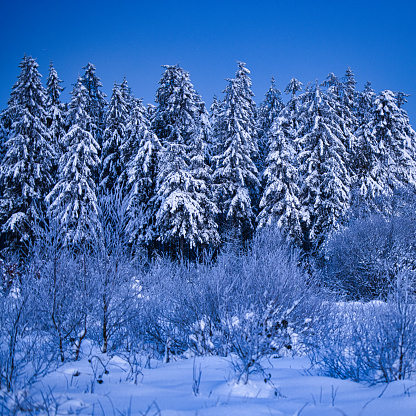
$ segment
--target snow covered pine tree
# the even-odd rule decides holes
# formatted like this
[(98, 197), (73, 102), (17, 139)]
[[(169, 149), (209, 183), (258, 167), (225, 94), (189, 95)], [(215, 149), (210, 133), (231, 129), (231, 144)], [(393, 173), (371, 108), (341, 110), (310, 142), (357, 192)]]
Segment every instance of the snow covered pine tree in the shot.
[(98, 155), (99, 145), (94, 139), (92, 133), (94, 129), (91, 118), (86, 110), (88, 99), (88, 93), (80, 77), (73, 90), (67, 118), (70, 128), (64, 138), (64, 143), (67, 150), (61, 157), (59, 165), (58, 181), (54, 188), (47, 196), (46, 200), (50, 204), (48, 210), (49, 215), (60, 223), (66, 244), (78, 250), (96, 242), (101, 228), (98, 218), (98, 211), (96, 191), (94, 180), (94, 175), (100, 163)]
[(156, 95), (157, 109), (153, 119), (153, 128), (162, 145), (159, 157), (156, 196), (151, 200), (155, 207), (155, 225), (157, 238), (159, 242), (166, 245), (172, 251), (178, 250), (181, 258), (187, 253), (191, 256), (197, 254), (196, 250), (211, 246), (216, 246), (219, 242), (219, 237), (215, 220), (217, 209), (213, 201), (210, 188), (211, 174), (209, 167), (206, 162), (208, 131), (209, 124), (207, 111), (200, 97), (195, 91), (190, 81), (188, 72), (177, 66), (166, 66)]
[(223, 233), (222, 237), (233, 244), (240, 245), (250, 238), (254, 232), (255, 209), (256, 201), (260, 184), (258, 176), (258, 171), (253, 161), (258, 152), (256, 140), (256, 109), (251, 88), (251, 81), (249, 77), (249, 72), (244, 63), (239, 61), (235, 79), (231, 79), (225, 91), (225, 96), (220, 108), (220, 112), (217, 117), (216, 132), (219, 136), (215, 138), (216, 147), (213, 159), (215, 166), (213, 178), (216, 201), (220, 210), (219, 225)]
[(29, 56), (24, 56), (20, 66), (21, 72), (11, 94), (7, 111), (12, 121), (5, 146), (6, 152), (2, 161), (0, 173), (0, 180), (3, 193), (0, 198), (0, 219), (2, 238), (2, 247), (6, 244), (12, 250), (21, 248), (31, 240), (33, 223), (46, 209), (44, 202), (45, 197), (52, 187), (52, 173), (55, 157), (55, 151), (47, 125), (46, 92), (41, 83), (41, 77), (36, 60)]
[(105, 128), (103, 136), (103, 141), (101, 157), (102, 165), (99, 183), (99, 188), (101, 192), (105, 192), (112, 191), (116, 184), (120, 184), (120, 177), (125, 168), (121, 155), (122, 151), (122, 147), (126, 136), (126, 126), (128, 114), (128, 103), (119, 85), (115, 82), (112, 92), (111, 98), (105, 118)]
[(295, 141), (298, 128), (299, 102), (296, 96), (296, 92), (302, 90), (302, 85), (297, 79), (293, 78), (285, 90), (287, 94), (291, 93), (292, 97), (271, 126), (267, 135), (270, 147), (266, 161), (266, 168), (263, 175), (264, 184), (264, 191), (260, 203), (260, 212), (257, 219), (259, 230), (267, 225), (276, 224), (284, 236), (300, 245), (302, 241), (302, 231), (301, 222), (307, 218), (307, 214), (300, 203), (299, 176), (297, 166), (297, 145)]

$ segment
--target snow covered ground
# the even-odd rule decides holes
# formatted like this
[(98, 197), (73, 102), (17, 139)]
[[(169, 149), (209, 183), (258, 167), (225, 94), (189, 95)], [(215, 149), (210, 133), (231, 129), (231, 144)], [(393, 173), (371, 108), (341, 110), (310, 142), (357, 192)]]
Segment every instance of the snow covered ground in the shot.
[[(50, 414), (110, 415), (115, 416), (121, 415), (172, 416), (184, 415), (201, 416), (270, 416), (293, 415), (312, 416), (341, 415), (416, 416), (416, 381), (399, 381), (386, 385), (368, 386), (350, 381), (318, 376), (315, 371), (309, 371), (309, 360), (305, 357), (274, 359), (264, 363), (267, 374), (271, 374), (271, 383), (265, 383), (262, 374), (253, 375), (246, 385), (236, 384), (230, 363), (227, 359), (216, 357), (182, 359), (166, 364), (152, 360), (149, 368), (142, 368), (136, 383), (126, 360), (119, 356), (111, 357), (93, 350), (79, 361), (67, 363), (45, 377), (31, 387), (30, 401), (42, 404), (49, 403)], [(194, 379), (198, 379), (199, 367), (201, 371), (199, 393), (195, 395), (193, 387)], [(39, 413), (46, 414), (39, 406)], [(25, 410), (17, 414), (29, 413)]]

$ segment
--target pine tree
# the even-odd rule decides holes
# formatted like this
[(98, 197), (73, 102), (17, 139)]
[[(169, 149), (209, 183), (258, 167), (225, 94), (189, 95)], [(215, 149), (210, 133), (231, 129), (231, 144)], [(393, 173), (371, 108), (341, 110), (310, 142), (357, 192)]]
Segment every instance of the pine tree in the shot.
[(128, 84), (126, 77), (123, 77), (123, 81), (120, 85), (120, 90), (126, 104), (127, 114), (130, 114), (131, 110), (134, 108), (135, 104), (135, 99), (132, 93), (131, 89)]
[(349, 119), (350, 124), (348, 126), (352, 132), (355, 132), (357, 125), (356, 121), (357, 109), (357, 101), (358, 97), (355, 88), (356, 83), (352, 69), (349, 66), (346, 71), (342, 86), (343, 87), (342, 96), (342, 103), (346, 113)]
[(87, 110), (89, 100), (88, 92), (79, 78), (73, 89), (67, 117), (70, 127), (64, 138), (64, 142), (67, 150), (60, 159), (59, 180), (53, 189), (47, 196), (46, 200), (50, 204), (48, 210), (49, 216), (58, 221), (61, 225), (65, 243), (77, 249), (83, 248), (97, 241), (101, 228), (98, 218), (98, 208), (95, 183), (93, 178), (100, 162), (98, 155), (99, 147), (92, 134), (94, 127), (92, 120)]
[(299, 117), (300, 126), (296, 140), (300, 150), (298, 157), (298, 166), (300, 178), (300, 203), (306, 212), (305, 219), (302, 223), (304, 238), (304, 248), (308, 251), (318, 248), (327, 235), (338, 228), (349, 206), (350, 188), (350, 178), (346, 164), (348, 157), (347, 150), (344, 144), (345, 138), (342, 120), (337, 111), (332, 107), (333, 99), (321, 91), (318, 85), (304, 93), (303, 104)]
[(367, 82), (363, 91), (358, 93), (357, 102), (358, 109), (357, 112), (357, 120), (356, 141), (352, 150), (352, 169), (353, 173), (352, 180), (352, 188), (351, 203), (354, 208), (361, 211), (371, 209), (373, 205), (374, 198), (383, 194), (384, 185), (377, 177), (378, 168), (377, 153), (378, 153), (376, 139), (373, 133), (373, 129), (370, 123), (376, 94), (371, 87), (371, 83)]
[(356, 115), (357, 123), (357, 129), (361, 127), (369, 121), (370, 113), (373, 107), (376, 95), (374, 91), (371, 86), (370, 81), (365, 84), (364, 90), (358, 93), (357, 100), (357, 111)]
[(329, 73), (326, 79), (321, 84), (321, 86), (323, 86), (327, 88), (327, 94), (337, 98), (339, 100), (343, 99), (342, 98), (343, 92), (343, 85), (341, 81), (338, 76), (336, 76), (333, 72)]
[(82, 69), (85, 69), (85, 73), (81, 80), (88, 93), (88, 101), (86, 107), (86, 111), (91, 118), (92, 125), (95, 127), (92, 133), (95, 139), (101, 148), (102, 144), (102, 137), (105, 121), (105, 110), (107, 103), (105, 99), (106, 95), (99, 89), (103, 86), (100, 79), (95, 72), (96, 68), (93, 64), (89, 63)]
[(8, 129), (6, 118), (6, 110), (4, 110), (0, 112), (0, 166), (2, 163), (2, 161), (6, 151), (6, 143), (8, 135), (9, 127)]
[(356, 141), (355, 132), (357, 128), (356, 109), (355, 111), (356, 102), (355, 83), (354, 74), (349, 67), (343, 80), (340, 80), (335, 74), (330, 73), (325, 81), (321, 85), (326, 86), (327, 88), (325, 96), (326, 96), (328, 103), (338, 117), (339, 128), (342, 130), (342, 135), (340, 136), (347, 152), (344, 163), (348, 171), (348, 176), (353, 177), (353, 165), (352, 167), (353, 150)]
[(218, 241), (217, 226), (213, 219), (216, 213), (216, 207), (211, 198), (209, 182), (211, 176), (206, 161), (207, 148), (208, 116), (205, 107), (200, 97), (195, 91), (190, 81), (188, 72), (177, 66), (166, 66), (156, 95), (157, 109), (153, 119), (153, 129), (162, 145), (159, 157), (156, 194), (152, 201), (155, 207), (155, 227), (158, 241), (171, 247), (178, 245), (180, 256), (183, 256), (186, 248), (191, 250), (209, 245), (216, 245)]
[(132, 161), (137, 155), (143, 139), (146, 141), (151, 137), (158, 141), (157, 137), (155, 135), (151, 130), (151, 123), (148, 117), (148, 113), (146, 108), (143, 104), (141, 99), (134, 99), (128, 104), (131, 108), (127, 116), (125, 131), (125, 138), (120, 148), (121, 164), (125, 167), (119, 178), (119, 184), (122, 189), (124, 197), (130, 190), (130, 174), (129, 172)]
[(210, 120), (211, 128), (214, 128), (214, 124), (215, 126), (216, 124), (217, 119), (219, 112), (220, 114), (221, 102), (218, 101), (218, 97), (215, 95), (214, 94), (212, 105), (211, 103), (210, 110)]
[(302, 242), (302, 230), (301, 223), (307, 216), (299, 200), (300, 194), (297, 164), (297, 145), (295, 141), (298, 129), (299, 109), (299, 101), (295, 94), (302, 89), (302, 84), (293, 78), (285, 90), (287, 94), (291, 93), (292, 97), (286, 106), (280, 111), (280, 115), (276, 117), (270, 128), (267, 136), (270, 144), (270, 150), (266, 162), (266, 169), (263, 175), (263, 179), (265, 183), (264, 190), (260, 204), (261, 211), (258, 217), (258, 229), (275, 223), (285, 236), (299, 244)]
[(396, 99), (396, 103), (399, 109), (401, 109), (402, 108), (404, 104), (408, 102), (407, 99), (410, 95), (402, 92), (394, 92)]
[(260, 204), (261, 211), (257, 219), (258, 223), (258, 229), (275, 223), (285, 236), (300, 245), (303, 239), (301, 224), (307, 217), (303, 208), (300, 204), (299, 176), (297, 166), (297, 145), (296, 140), (299, 124), (300, 100), (296, 97), (296, 93), (302, 90), (302, 83), (293, 77), (285, 90), (286, 94), (291, 94), (291, 98), (288, 103), (282, 110), (269, 129), (268, 138), (270, 145), (270, 151), (266, 160), (266, 169), (263, 175), (264, 190)]
[(376, 98), (374, 104), (370, 124), (374, 134), (386, 174), (385, 185), (390, 188), (389, 193), (396, 188), (408, 187), (414, 191), (416, 184), (416, 167), (414, 158), (415, 152), (415, 138), (416, 134), (411, 125), (406, 111), (398, 105), (397, 95), (391, 91), (387, 90), (381, 92)]
[(16, 112), (19, 107), (18, 105), (14, 105), (13, 102), (16, 98), (12, 93), (9, 99), (8, 105), (5, 109), (0, 112), (0, 163), (1, 163), (6, 152), (6, 143), (8, 139), (14, 119), (17, 115)]
[(258, 171), (252, 159), (257, 156), (255, 106), (251, 89), (251, 81), (249, 77), (249, 72), (244, 63), (238, 63), (238, 69), (235, 79), (229, 80), (229, 84), (225, 91), (225, 95), (218, 118), (216, 154), (213, 159), (216, 165), (214, 173), (214, 186), (216, 199), (220, 212), (219, 224), (224, 233), (224, 236), (228, 235), (238, 243), (245, 241), (252, 235), (254, 228), (256, 198), (258, 197), (258, 189), (260, 185), (258, 177)]
[(274, 122), (269, 132), (270, 150), (269, 154), (266, 160), (266, 168), (263, 176), (265, 183), (264, 191), (260, 203), (260, 207), (261, 211), (257, 218), (258, 224), (258, 229), (275, 224), (281, 229), (283, 235), (299, 244), (302, 242), (302, 233), (301, 222), (307, 217), (299, 200), (300, 192), (299, 185), (299, 177), (296, 163), (294, 143), (290, 134), (287, 134), (287, 119), (280, 115)]
[(153, 125), (153, 122), (157, 111), (157, 107), (154, 105), (150, 103), (148, 105), (147, 103), (146, 111), (148, 120), (152, 123), (150, 124)]
[(142, 128), (150, 129), (150, 123), (147, 110), (144, 106), (141, 99), (136, 99), (133, 95), (131, 89), (128, 85), (125, 76), (120, 86), (121, 94), (124, 100), (126, 112), (125, 127), (125, 133), (123, 141), (120, 148), (120, 155), (121, 161), (120, 163), (123, 168), (118, 180), (118, 185), (121, 189), (123, 198), (130, 192), (129, 184), (128, 165), (137, 154), (141, 139), (140, 133)]
[(295, 78), (292, 78), (289, 83), (285, 89), (285, 93), (288, 94), (292, 94), (291, 100), (292, 99), (296, 98), (296, 96), (297, 92), (302, 91), (302, 87), (303, 85), (300, 81)]
[(260, 175), (264, 171), (269, 150), (268, 135), (270, 129), (274, 121), (278, 116), (280, 112), (284, 107), (284, 105), (281, 96), (281, 92), (276, 88), (273, 76), (271, 79), (271, 84), (269, 89), (265, 95), (265, 99), (261, 104), (258, 113), (258, 120), (257, 124), (258, 134), (258, 141), (259, 155), (257, 159), (257, 165)]
[(367, 120), (357, 132), (358, 142), (355, 151), (355, 172), (354, 181), (358, 203), (364, 204), (369, 207), (373, 206), (374, 198), (383, 195), (390, 196), (396, 189), (405, 188), (416, 189), (415, 141), (416, 135), (410, 124), (407, 114), (403, 108), (399, 108), (396, 94), (391, 91), (383, 91), (375, 98), (373, 106), (367, 116)]
[(100, 175), (99, 187), (101, 191), (111, 191), (115, 185), (120, 183), (120, 178), (126, 167), (122, 156), (122, 152), (121, 148), (124, 142), (126, 134), (126, 126), (128, 114), (128, 109), (131, 104), (127, 102), (124, 92), (119, 85), (115, 82), (112, 92), (112, 94), (105, 120), (105, 128), (103, 136), (103, 144), (101, 156), (102, 164), (102, 169)]
[(218, 148), (217, 138), (219, 137), (220, 121), (219, 115), (221, 114), (222, 110), (223, 101), (218, 100), (218, 96), (214, 95), (212, 103), (210, 107), (210, 114), (209, 118), (210, 122), (212, 135), (211, 144), (211, 149), (213, 154), (217, 154), (217, 146)]
[[(285, 89), (285, 94), (291, 94), (291, 98), (287, 104), (282, 110), (276, 126), (270, 136), (274, 136), (274, 140), (280, 140), (278, 135), (282, 135), (281, 140), (290, 145), (296, 154), (298, 150), (295, 144), (295, 140), (297, 136), (297, 132), (299, 128), (299, 116), (301, 101), (296, 95), (298, 92), (302, 91), (303, 84), (295, 78), (292, 78)], [(293, 163), (296, 163), (296, 158), (293, 156)]]
[[(9, 112), (10, 107), (0, 112), (0, 177), (1, 179), (1, 165), (3, 164), (3, 160), (6, 153), (6, 144), (12, 123), (11, 118)], [(4, 184), (0, 178), (0, 199), (1, 201), (1, 195), (4, 195), (5, 192), (4, 189), (5, 184)], [(0, 251), (3, 246), (3, 238), (1, 228), (1, 214), (0, 216)]]
[(60, 80), (52, 62), (50, 62), (49, 73), (46, 85), (47, 97), (48, 126), (51, 136), (52, 142), (55, 146), (57, 155), (56, 164), (58, 163), (60, 156), (64, 153), (63, 137), (65, 134), (65, 105), (60, 100), (60, 95), (64, 89), (60, 84), (64, 81)]
[(52, 186), (52, 168), (55, 155), (47, 125), (46, 93), (41, 83), (41, 77), (36, 60), (29, 56), (25, 56), (20, 64), (21, 72), (11, 94), (7, 111), (8, 116), (11, 123), (5, 147), (6, 151), (1, 165), (0, 180), (3, 193), (0, 200), (0, 221), (3, 231), (9, 235), (12, 245), (19, 245), (18, 241), (25, 242), (31, 238), (32, 233), (31, 228), (38, 215), (45, 209), (44, 198)]
[(154, 219), (154, 210), (153, 206), (150, 202), (155, 195), (158, 157), (158, 153), (161, 148), (159, 140), (155, 134), (151, 129), (151, 124), (148, 118), (146, 109), (143, 105), (141, 100), (136, 100), (136, 104), (133, 108), (128, 119), (126, 130), (126, 139), (121, 147), (122, 158), (126, 168), (120, 179), (123, 184), (123, 194), (125, 198), (127, 219), (126, 232), (130, 237), (130, 241), (135, 247), (138, 244), (147, 245), (151, 252), (151, 242), (155, 240)]

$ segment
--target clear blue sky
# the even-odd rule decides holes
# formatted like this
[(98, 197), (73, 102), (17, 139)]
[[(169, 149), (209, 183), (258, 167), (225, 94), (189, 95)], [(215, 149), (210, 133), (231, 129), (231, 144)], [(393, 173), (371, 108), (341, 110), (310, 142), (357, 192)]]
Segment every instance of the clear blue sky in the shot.
[(158, 1), (94, 0), (90, 1), (2, 0), (0, 4), (0, 60), (0, 108), (4, 108), (19, 71), (18, 65), (25, 53), (37, 58), (45, 82), (47, 77), (49, 61), (53, 61), (65, 88), (63, 99), (68, 101), (68, 94), (86, 62), (93, 62), (104, 85), (103, 91), (109, 95), (114, 81), (120, 82), (125, 74), (135, 96), (144, 98), (145, 103), (152, 102), (163, 70), (160, 65), (177, 63), (190, 72), (192, 83), (209, 105), (214, 94), (220, 95), (226, 84), (225, 78), (233, 78), (237, 60), (246, 62), (251, 72), (256, 103), (262, 101), (272, 75), (276, 78), (277, 86), (283, 91), (291, 77), (295, 76), (305, 84), (316, 79), (322, 81), (330, 71), (342, 77), (348, 65), (354, 70), (360, 90), (368, 79), (376, 91), (387, 89), (412, 94), (406, 107), (412, 123), (416, 127), (416, 4), (415, 0), (375, 1), (321, 1), (317, 0), (233, 1)]

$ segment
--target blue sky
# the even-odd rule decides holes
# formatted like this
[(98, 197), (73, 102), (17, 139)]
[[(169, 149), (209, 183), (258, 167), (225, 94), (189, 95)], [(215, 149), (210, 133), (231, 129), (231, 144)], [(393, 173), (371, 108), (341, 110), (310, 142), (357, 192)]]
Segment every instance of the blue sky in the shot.
[(406, 107), (413, 125), (416, 126), (416, 4), (413, 0), (377, 1), (289, 1), (182, 1), (125, 1), (91, 1), (3, 0), (0, 4), (1, 65), (0, 74), (0, 109), (5, 107), (12, 87), (19, 73), (18, 65), (25, 53), (37, 58), (45, 82), (47, 77), (49, 61), (53, 61), (65, 88), (63, 99), (67, 100), (73, 84), (87, 62), (93, 62), (104, 85), (103, 91), (109, 95), (114, 81), (120, 82), (125, 75), (136, 97), (143, 97), (145, 102), (152, 102), (163, 70), (160, 65), (177, 63), (190, 72), (192, 83), (209, 105), (214, 94), (220, 95), (226, 84), (225, 78), (233, 78), (237, 60), (245, 62), (251, 71), (256, 102), (262, 101), (271, 77), (275, 77), (277, 86), (283, 91), (291, 77), (295, 76), (305, 84), (316, 79), (323, 81), (330, 71), (342, 77), (347, 67), (351, 66), (356, 75), (357, 88), (361, 89), (367, 80), (371, 81), (376, 92), (386, 89), (412, 94)]

